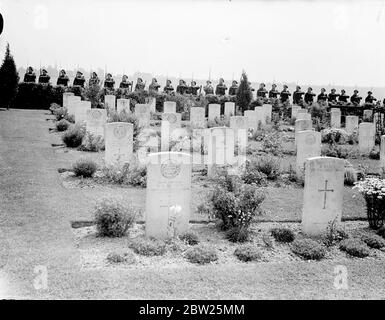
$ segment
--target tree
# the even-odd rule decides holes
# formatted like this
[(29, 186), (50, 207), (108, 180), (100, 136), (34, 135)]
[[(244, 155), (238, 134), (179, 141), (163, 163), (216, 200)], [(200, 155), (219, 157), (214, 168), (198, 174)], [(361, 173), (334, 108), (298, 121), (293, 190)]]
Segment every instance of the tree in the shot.
[(249, 82), (246, 74), (243, 70), (239, 87), (237, 91), (236, 99), (236, 103), (242, 112), (243, 113), (244, 111), (249, 109), (249, 106), (252, 101), (253, 97), (253, 96)]
[(18, 87), (19, 78), (15, 63), (13, 57), (10, 52), (9, 42), (7, 46), (4, 60), (0, 68), (0, 105), (9, 109), (9, 108), (17, 93)]

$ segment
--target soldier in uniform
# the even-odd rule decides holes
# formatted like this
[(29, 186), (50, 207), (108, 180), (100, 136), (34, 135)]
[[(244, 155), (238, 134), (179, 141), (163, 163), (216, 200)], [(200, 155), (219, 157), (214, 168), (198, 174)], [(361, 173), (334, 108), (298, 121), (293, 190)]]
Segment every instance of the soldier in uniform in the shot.
[(358, 90), (354, 90), (354, 92), (350, 99), (351, 103), (355, 105), (359, 105), (361, 101), (362, 97), (361, 98), (358, 94), (359, 91)]
[(257, 91), (257, 97), (261, 98), (265, 98), (267, 93), (268, 93), (266, 89), (265, 88), (265, 84), (263, 83), (261, 83), (259, 89)]
[(284, 84), (283, 89), (280, 94), (281, 102), (283, 103), (289, 100), (289, 96), (291, 96), (291, 94), (288, 90), (288, 86)]
[(328, 96), (328, 102), (332, 104), (335, 104), (337, 101), (337, 97), (340, 95), (336, 93), (336, 89), (332, 88), (334, 89), (331, 89), (331, 91)]
[(169, 94), (173, 93), (174, 91), (174, 89), (171, 83), (172, 83), (170, 79), (169, 81), (167, 78), (166, 83), (166, 85), (163, 90), (164, 93)]
[(348, 101), (349, 96), (345, 94), (347, 93), (346, 92), (343, 88), (341, 91), (341, 93), (338, 98), (338, 102), (340, 102), (344, 104), (346, 104)]
[(215, 94), (219, 96), (227, 95), (226, 94), (227, 86), (225, 85), (224, 80), (225, 79), (221, 78), (220, 77), (218, 85), (216, 87)]
[(312, 92), (312, 88), (310, 86), (304, 96), (304, 100), (306, 104), (310, 105), (312, 104), (314, 100), (314, 96), (315, 96), (317, 95)]
[(179, 82), (178, 87), (177, 85), (176, 91), (178, 94), (182, 94), (182, 95), (186, 93), (188, 89), (188, 86), (187, 86), (185, 81), (182, 79), (180, 79)]
[(96, 73), (97, 72), (92, 72), (91, 77), (89, 80), (89, 86), (95, 85), (99, 85), (100, 81)]
[(85, 79), (82, 73), (83, 72), (77, 71), (76, 76), (73, 81), (73, 86), (77, 86), (84, 87)]
[(152, 81), (150, 85), (149, 86), (149, 91), (156, 92), (158, 92), (158, 90), (160, 87), (160, 85), (158, 83), (156, 78), (152, 78)]
[(228, 94), (232, 96), (235, 96), (237, 94), (238, 86), (238, 82), (234, 80), (233, 79), (232, 84), (229, 89), (229, 93)]
[(122, 78), (122, 80), (119, 85), (119, 88), (124, 89), (132, 88), (130, 89), (132, 89), (133, 82), (132, 81), (128, 81), (128, 77), (125, 75), (123, 75)]
[(140, 91), (145, 89), (145, 83), (144, 83), (142, 78), (138, 78), (137, 81), (137, 82), (135, 86), (135, 91)]
[(321, 88), (321, 92), (317, 97), (317, 102), (326, 102), (328, 97), (326, 93), (326, 89), (325, 88)]
[(188, 93), (193, 95), (196, 96), (198, 95), (198, 91), (201, 87), (202, 86), (197, 86), (196, 81), (192, 80), (189, 88), (188, 89)]
[(114, 89), (114, 86), (115, 82), (110, 73), (109, 72), (106, 76), (106, 78), (104, 82), (104, 88), (110, 89)]
[(41, 72), (41, 73), (38, 80), (39, 83), (48, 84), (50, 79), (50, 76), (48, 74), (46, 69), (42, 69)]
[(209, 80), (207, 81), (206, 82), (206, 87), (205, 85), (203, 89), (206, 95), (210, 94), (214, 94), (214, 90), (211, 84), (211, 81)]
[(298, 105), (300, 105), (302, 102), (302, 97), (305, 93), (301, 91), (301, 87), (297, 85), (296, 88), (296, 89), (293, 93), (293, 104)]
[(59, 76), (57, 80), (57, 85), (61, 85), (67, 87), (68, 85), (69, 79), (64, 69), (62, 69), (59, 74)]
[(271, 98), (277, 98), (279, 94), (279, 91), (275, 88), (277, 88), (277, 85), (276, 84), (272, 84), (272, 88), (269, 92), (268, 97)]
[(27, 70), (24, 77), (24, 82), (29, 83), (35, 83), (36, 79), (36, 75), (31, 66), (30, 65), (27, 69)]
[(375, 100), (376, 102), (377, 100), (376, 98), (372, 96), (372, 92), (370, 91), (368, 91), (368, 95), (365, 99), (365, 103), (373, 104)]

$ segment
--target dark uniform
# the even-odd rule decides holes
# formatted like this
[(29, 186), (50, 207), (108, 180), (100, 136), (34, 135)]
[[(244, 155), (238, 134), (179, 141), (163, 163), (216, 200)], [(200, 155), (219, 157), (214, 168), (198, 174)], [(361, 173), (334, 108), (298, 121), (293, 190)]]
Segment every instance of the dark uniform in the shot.
[(337, 101), (337, 97), (340, 95), (334, 92), (332, 92), (328, 94), (328, 102), (331, 103), (336, 103)]
[(352, 95), (350, 99), (351, 103), (353, 103), (355, 105), (359, 105), (361, 102), (362, 96), (361, 98), (358, 94), (358, 92), (359, 91), (355, 90), (353, 95)]
[(349, 96), (345, 94), (345, 93), (344, 89), (342, 93), (342, 90), (341, 93), (338, 98), (339, 103), (340, 102), (347, 103), (348, 101)]
[(378, 100), (371, 95), (373, 93), (369, 91), (368, 94), (368, 95), (365, 99), (365, 103), (372, 103), (370, 104), (375, 103), (373, 102)]
[(179, 94), (185, 94), (187, 92), (188, 88), (188, 87), (185, 82), (186, 81), (181, 80), (178, 86), (177, 87), (176, 92)]
[(135, 86), (135, 91), (140, 91), (145, 89), (145, 84), (141, 78), (138, 78), (137, 82)]
[(171, 82), (172, 81), (168, 80), (166, 81), (166, 85), (163, 90), (166, 94), (170, 94), (174, 92), (174, 89), (172, 85), (171, 86)]
[(263, 87), (261, 89), (260, 87), (257, 91), (257, 97), (264, 98), (265, 98), (267, 93), (268, 93), (266, 89)]
[(191, 94), (195, 96), (199, 95), (198, 94), (198, 90), (200, 89), (200, 86), (197, 86), (195, 81), (192, 81), (190, 87), (188, 89), (187, 93)]
[(84, 87), (85, 80), (84, 76), (80, 73), (78, 73), (74, 79), (73, 82), (73, 86), (77, 86)]
[(323, 101), (321, 102), (326, 102), (328, 98), (328, 96), (325, 92), (321, 92), (317, 97), (317, 102)]
[(63, 74), (65, 75), (60, 75), (57, 80), (57, 85), (62, 85), (66, 87), (68, 86), (69, 79), (67, 75)]
[(314, 96), (315, 96), (317, 95), (311, 92), (306, 92), (304, 96), (304, 99), (305, 103), (310, 104), (312, 104), (314, 100)]
[(151, 91), (158, 92), (158, 90), (160, 87), (161, 86), (157, 83), (151, 83), (149, 86), (149, 90)]
[(205, 85), (204, 90), (206, 95), (210, 94), (214, 94), (214, 90), (211, 84), (211, 82), (207, 82), (206, 87)]
[(36, 74), (34, 73), (32, 68), (30, 66), (24, 76), (24, 82), (29, 83), (35, 83), (36, 79)]
[(293, 104), (300, 104), (302, 99), (302, 97), (305, 93), (301, 91), (301, 90), (297, 88), (293, 93)]
[(43, 74), (40, 75), (39, 78), (38, 82), (44, 84), (48, 84), (50, 79), (50, 77), (46, 72), (46, 70), (44, 74), (44, 72), (43, 70)]
[(113, 78), (112, 77), (111, 75), (110, 78), (105, 79), (104, 83), (104, 87), (109, 89), (113, 89), (115, 84), (115, 82)]
[(95, 85), (99, 85), (100, 81), (97, 75), (95, 73), (89, 80), (89, 86)]
[(280, 97), (282, 102), (284, 102), (288, 101), (289, 97), (290, 95), (291, 97), (291, 93), (286, 89), (288, 88), (284, 88), (282, 92), (281, 90)]
[(233, 81), (233, 84), (231, 85), (229, 89), (229, 93), (227, 94), (232, 95), (233, 95), (233, 96), (237, 94), (238, 86), (236, 81)]
[(132, 87), (132, 82), (130, 81), (122, 80), (119, 85), (119, 88), (126, 89), (130, 87), (131, 85)]
[(272, 88), (269, 92), (268, 97), (271, 98), (277, 98), (279, 94), (279, 91), (274, 88)]
[(216, 87), (215, 94), (219, 96), (227, 95), (226, 94), (227, 87), (224, 83), (222, 84), (218, 84)]

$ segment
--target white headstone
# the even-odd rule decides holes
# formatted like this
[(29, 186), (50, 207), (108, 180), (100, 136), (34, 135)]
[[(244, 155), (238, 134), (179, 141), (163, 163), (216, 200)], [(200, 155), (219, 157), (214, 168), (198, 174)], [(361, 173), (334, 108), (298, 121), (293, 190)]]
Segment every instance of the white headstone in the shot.
[(146, 237), (164, 238), (173, 237), (188, 231), (190, 215), (191, 189), (191, 173), (192, 169), (191, 156), (187, 154), (174, 152), (162, 152), (160, 153), (150, 154), (148, 158), (147, 173), (146, 203), (145, 224), (145, 231)]
[(262, 107), (264, 110), (264, 118), (266, 123), (270, 123), (272, 118), (272, 105), (268, 104), (264, 104)]
[(130, 113), (130, 99), (117, 99), (117, 105), (116, 109), (118, 113), (122, 112), (124, 110), (127, 112), (125, 113)]
[(381, 137), (380, 154), (380, 166), (383, 172), (385, 173), (385, 135), (382, 135)]
[(163, 106), (164, 106), (163, 112), (166, 113), (176, 113), (176, 102), (172, 101), (165, 101)]
[(310, 120), (296, 120), (295, 123), (295, 145), (297, 142), (297, 138), (298, 132), (303, 131), (310, 130), (314, 129), (312, 127), (312, 121)]
[(155, 114), (156, 110), (156, 98), (154, 97), (149, 97), (149, 99), (148, 103), (150, 107), (150, 112), (154, 112)]
[(67, 113), (70, 115), (75, 115), (75, 111), (78, 105), (81, 100), (81, 97), (77, 96), (71, 96), (71, 95), (67, 97)]
[(334, 128), (340, 128), (341, 126), (341, 112), (339, 108), (332, 108), (331, 111), (331, 127)]
[(247, 110), (245, 111), (244, 112), (244, 117), (246, 118), (247, 122), (248, 128), (253, 128), (251, 129), (257, 130), (258, 128), (258, 121), (256, 112), (252, 110)]
[(264, 126), (265, 124), (266, 126), (266, 111), (264, 107), (255, 107), (254, 111), (256, 119), (257, 124), (257, 128), (260, 125)]
[(221, 105), (219, 104), (209, 104), (208, 107), (208, 119), (211, 120), (215, 120), (215, 118), (220, 118), (220, 113)]
[(107, 119), (107, 114), (106, 109), (103, 109), (93, 108), (87, 111), (86, 131), (91, 133), (94, 135), (98, 135), (104, 137), (104, 132), (105, 126)]
[(133, 154), (133, 124), (125, 122), (115, 122), (111, 123), (107, 123), (105, 126), (105, 163), (108, 165), (122, 165), (130, 162)]
[(342, 214), (342, 210), (344, 186), (344, 168), (345, 160), (331, 157), (315, 157), (307, 160), (305, 164), (305, 181), (304, 196), (302, 218), (302, 230), (306, 235), (318, 236), (324, 234), (331, 223), (340, 223)]
[(179, 113), (163, 113), (162, 115), (161, 128), (161, 151), (169, 151), (170, 145), (170, 141), (174, 130), (181, 127), (181, 114)]
[(301, 106), (296, 105), (292, 105), (291, 112), (291, 118), (297, 118), (297, 114), (300, 109), (301, 109)]
[(83, 123), (87, 121), (87, 111), (90, 110), (91, 110), (91, 102), (89, 101), (80, 101), (76, 107), (75, 110), (75, 123)]
[(74, 96), (74, 93), (70, 92), (64, 92), (63, 95), (63, 102), (62, 106), (66, 108), (68, 108), (68, 97), (70, 96)]
[(205, 112), (205, 108), (199, 107), (192, 107), (190, 110), (190, 124), (192, 128), (204, 128), (206, 127)]
[(228, 117), (230, 116), (234, 116), (235, 114), (235, 103), (233, 102), (225, 102), (224, 107), (224, 115)]
[(296, 116), (296, 120), (311, 120), (311, 114), (306, 112), (298, 112)]
[(116, 110), (115, 105), (116, 98), (115, 95), (105, 95), (104, 99), (105, 103), (105, 108), (111, 110)]
[(359, 149), (360, 153), (367, 154), (372, 150), (375, 145), (375, 127), (373, 123), (369, 122), (363, 122), (359, 124), (359, 133), (358, 137), (359, 143)]
[(310, 130), (304, 131), (299, 131), (297, 135), (297, 143), (296, 148), (297, 146), (296, 161), (296, 172), (298, 176), (303, 176), (304, 170), (304, 166), (306, 159), (314, 157), (319, 157), (321, 154), (321, 133)]
[(373, 111), (368, 109), (367, 109), (363, 111), (363, 117), (364, 121), (371, 121), (371, 119), (373, 115)]
[(151, 115), (150, 114), (150, 110), (149, 105), (145, 104), (136, 104), (135, 107), (135, 116), (137, 117), (139, 125), (140, 126), (144, 128), (147, 127), (149, 127), (150, 123), (150, 119)]
[(345, 131), (349, 134), (351, 134), (358, 130), (358, 124), (359, 120), (358, 116), (346, 116), (345, 121)]

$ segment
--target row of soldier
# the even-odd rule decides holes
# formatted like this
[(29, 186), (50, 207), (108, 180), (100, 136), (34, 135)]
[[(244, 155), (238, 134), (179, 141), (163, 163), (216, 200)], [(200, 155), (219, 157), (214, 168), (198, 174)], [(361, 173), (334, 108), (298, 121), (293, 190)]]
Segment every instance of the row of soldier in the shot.
[[(276, 84), (272, 84), (271, 90), (267, 91), (264, 83), (261, 83), (259, 88), (256, 93), (257, 97), (262, 99), (271, 98), (275, 99), (279, 98), (282, 103), (289, 101), (289, 97), (292, 96), (293, 104), (300, 105), (311, 105), (314, 101), (316, 96), (316, 102), (327, 102), (330, 104), (349, 104), (349, 97), (351, 105), (360, 105), (362, 98), (359, 94), (359, 90), (355, 90), (352, 96), (347, 95), (343, 88), (340, 93), (336, 93), (336, 89), (332, 89), (328, 95), (325, 88), (322, 88), (320, 94), (316, 95), (311, 87), (307, 88), (307, 92), (303, 92), (298, 85), (292, 95), (287, 85), (283, 85), (283, 90), (279, 92)], [(189, 86), (182, 78), (176, 88), (176, 93), (197, 95), (202, 93), (202, 88), (206, 95), (213, 94), (220, 96), (226, 95), (227, 88), (230, 96), (237, 95), (238, 83), (235, 79), (229, 89), (227, 87), (222, 77), (215, 89), (209, 79), (204, 87), (198, 85), (193, 79)], [(127, 76), (124, 74), (118, 88), (124, 89), (133, 90), (133, 81), (129, 81)], [(57, 81), (57, 85), (68, 86), (69, 78), (66, 74), (65, 70), (61, 70)], [(32, 67), (28, 67), (27, 71), (24, 77), (24, 82), (36, 82), (36, 76)], [(104, 88), (109, 89), (114, 89), (115, 85), (115, 81), (109, 72), (104, 79)], [(78, 71), (72, 85), (84, 87), (85, 79), (82, 72)], [(38, 81), (40, 83), (49, 83), (50, 77), (45, 69), (42, 69)], [(100, 85), (101, 81), (96, 73), (92, 71), (88, 84), (91, 85)], [(149, 91), (158, 92), (161, 86), (154, 77), (148, 87)], [(175, 93), (171, 80), (167, 80), (162, 92), (170, 94)], [(138, 78), (134, 89), (135, 91), (144, 90), (146, 85), (142, 78)], [(373, 104), (377, 100), (369, 90), (365, 99), (365, 104)]]

